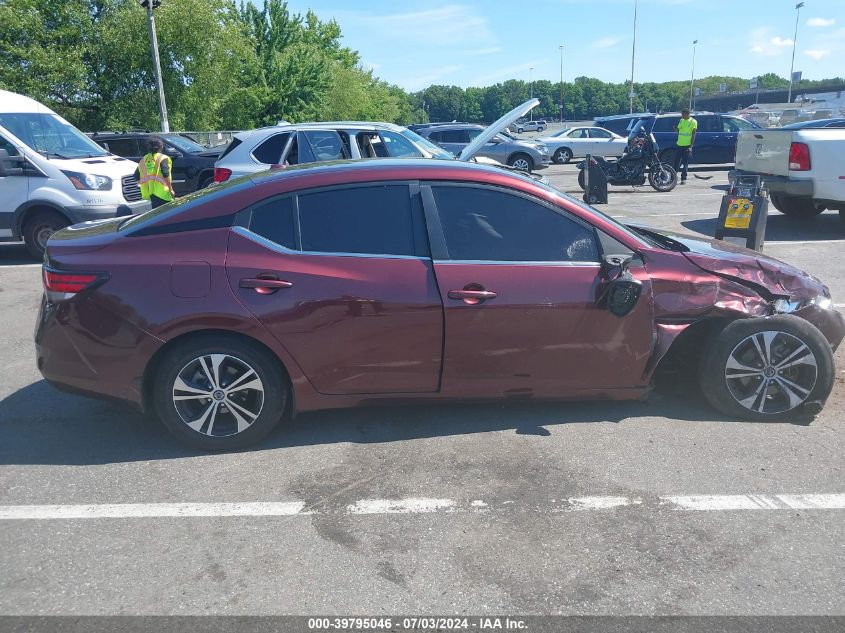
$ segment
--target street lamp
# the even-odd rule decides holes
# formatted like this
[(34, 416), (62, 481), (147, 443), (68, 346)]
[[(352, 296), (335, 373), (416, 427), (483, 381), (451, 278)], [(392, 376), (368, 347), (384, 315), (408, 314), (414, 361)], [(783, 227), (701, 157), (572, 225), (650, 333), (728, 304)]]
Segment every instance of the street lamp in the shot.
[(692, 110), (693, 108), (694, 78), (695, 58), (696, 50), (696, 46), (698, 42), (697, 39), (693, 41), (692, 73), (691, 71), (691, 75), (690, 94), (689, 105), (689, 109)]
[(637, 7), (637, 0), (635, 0), (634, 5), (633, 35), (632, 53), (631, 60), (631, 73), (629, 97), (630, 101), (630, 113), (633, 113), (633, 100), (635, 95), (634, 90), (634, 65), (635, 59), (636, 37)]
[(563, 100), (564, 96), (563, 75), (563, 54), (564, 46), (562, 43), (559, 47), (560, 53), (560, 102), (559, 106), (560, 110), (560, 122), (563, 123), (564, 119), (564, 111)]
[(792, 58), (790, 70), (790, 78), (788, 96), (787, 102), (791, 103), (792, 101), (791, 97), (792, 91), (795, 53), (797, 41), (797, 32), (800, 12), (800, 8), (804, 6), (804, 2), (800, 2), (795, 5), (796, 12), (795, 31), (793, 41), (793, 45)]
[(139, 0), (140, 5), (146, 9), (154, 73), (157, 87), (159, 106), (161, 131), (167, 134), (170, 130), (166, 107), (164, 91), (162, 79), (156, 31), (153, 10), (161, 5), (161, 0)]
[[(533, 67), (530, 67), (530, 99), (533, 99)], [(532, 110), (530, 114), (530, 120), (533, 121), (533, 107)]]

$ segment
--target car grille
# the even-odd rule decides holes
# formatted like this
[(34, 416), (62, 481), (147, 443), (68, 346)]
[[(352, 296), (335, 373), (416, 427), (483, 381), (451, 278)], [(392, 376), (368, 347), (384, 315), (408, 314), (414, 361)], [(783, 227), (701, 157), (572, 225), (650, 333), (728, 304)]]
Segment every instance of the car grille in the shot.
[(137, 179), (133, 174), (122, 178), (122, 192), (126, 201), (133, 202), (141, 200), (141, 191)]

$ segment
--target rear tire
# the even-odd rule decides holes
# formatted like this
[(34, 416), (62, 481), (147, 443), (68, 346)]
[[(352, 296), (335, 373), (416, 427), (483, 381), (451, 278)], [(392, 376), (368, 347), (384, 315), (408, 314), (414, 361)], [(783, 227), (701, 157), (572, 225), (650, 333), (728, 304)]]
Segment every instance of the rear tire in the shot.
[(553, 161), (557, 164), (568, 164), (572, 160), (573, 156), (572, 150), (565, 147), (561, 147), (554, 153), (553, 157)]
[(793, 197), (780, 194), (770, 194), (770, 200), (775, 208), (786, 216), (802, 219), (810, 219), (820, 214), (825, 210), (825, 206), (816, 203), (811, 199)]
[(713, 407), (728, 416), (760, 421), (772, 421), (811, 417), (816, 411), (803, 409), (803, 404), (812, 402), (825, 403), (831, 391), (835, 375), (833, 355), (828, 342), (817, 328), (801, 318), (791, 315), (778, 315), (773, 317), (740, 319), (730, 324), (708, 341), (699, 368), (699, 381), (702, 392)]
[(157, 365), (153, 393), (155, 409), (164, 426), (183, 444), (191, 448), (207, 451), (222, 451), (237, 450), (256, 443), (269, 434), (280, 421), (290, 397), (289, 381), (277, 359), (267, 350), (243, 340), (219, 335), (192, 337), (168, 350)]
[(69, 221), (63, 215), (53, 211), (38, 211), (26, 219), (22, 228), (22, 233), (27, 250), (32, 257), (42, 261), (47, 243), (52, 234), (70, 225)]

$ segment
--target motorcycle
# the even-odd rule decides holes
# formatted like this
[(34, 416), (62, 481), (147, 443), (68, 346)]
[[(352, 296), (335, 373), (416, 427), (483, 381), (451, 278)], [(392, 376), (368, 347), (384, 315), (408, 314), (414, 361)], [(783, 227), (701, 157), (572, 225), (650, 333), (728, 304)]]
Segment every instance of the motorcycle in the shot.
[[(658, 147), (653, 135), (646, 136), (641, 134), (634, 137), (629, 143), (622, 158), (615, 160), (609, 160), (596, 156), (591, 157), (592, 165), (598, 165), (602, 170), (609, 184), (619, 186), (639, 186), (644, 185), (647, 179), (652, 188), (660, 192), (668, 192), (675, 188), (677, 181), (677, 175), (673, 167), (661, 162), (658, 153)], [(578, 184), (585, 191), (585, 176), (586, 160), (577, 164), (579, 171)]]

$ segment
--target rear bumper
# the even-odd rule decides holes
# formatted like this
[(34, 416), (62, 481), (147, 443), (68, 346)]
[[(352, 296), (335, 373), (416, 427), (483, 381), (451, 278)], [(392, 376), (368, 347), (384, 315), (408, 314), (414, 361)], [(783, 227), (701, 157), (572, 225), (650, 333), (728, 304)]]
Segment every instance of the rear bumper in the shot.
[(786, 176), (765, 175), (741, 170), (731, 170), (729, 173), (729, 181), (734, 182), (737, 177), (742, 176), (759, 176), (763, 182), (765, 189), (772, 193), (797, 197), (813, 198), (815, 193), (814, 181), (806, 179), (797, 179)]
[(127, 401), (142, 406), (142, 390), (143, 374), (149, 360), (164, 342), (118, 316), (91, 299), (79, 296), (68, 301), (52, 303), (43, 296), (34, 335), (37, 367), (44, 378), (51, 384), (65, 391)]

